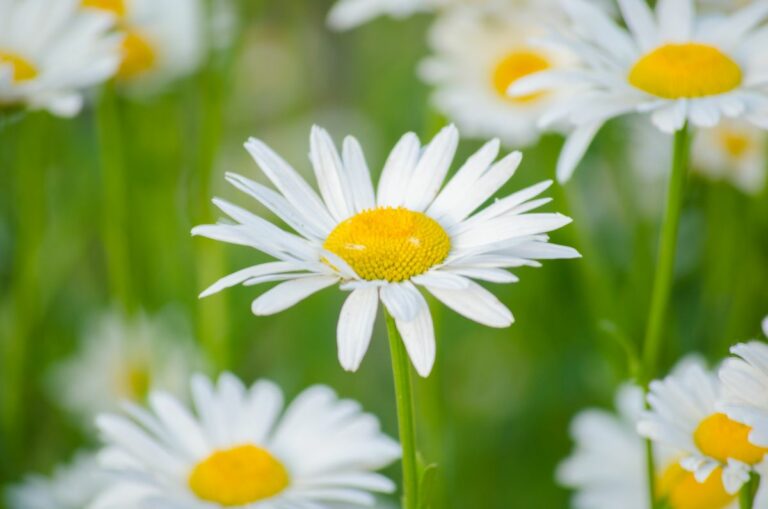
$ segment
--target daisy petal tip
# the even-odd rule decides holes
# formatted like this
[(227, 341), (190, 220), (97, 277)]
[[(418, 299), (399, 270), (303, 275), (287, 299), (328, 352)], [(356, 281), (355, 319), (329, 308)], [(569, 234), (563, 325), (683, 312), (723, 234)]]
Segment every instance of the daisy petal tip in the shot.
[(768, 317), (767, 317), (763, 319), (762, 324), (762, 330), (766, 338), (767, 337), (768, 339)]

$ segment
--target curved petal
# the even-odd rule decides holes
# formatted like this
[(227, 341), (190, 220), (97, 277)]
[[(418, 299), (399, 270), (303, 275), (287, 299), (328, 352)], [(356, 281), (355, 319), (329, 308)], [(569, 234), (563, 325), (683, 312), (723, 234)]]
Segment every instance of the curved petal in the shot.
[(356, 289), (352, 292), (346, 300), (340, 314), (337, 330), (338, 356), (342, 367), (348, 371), (356, 371), (359, 367), (370, 343), (378, 306), (378, 289), (374, 287)]

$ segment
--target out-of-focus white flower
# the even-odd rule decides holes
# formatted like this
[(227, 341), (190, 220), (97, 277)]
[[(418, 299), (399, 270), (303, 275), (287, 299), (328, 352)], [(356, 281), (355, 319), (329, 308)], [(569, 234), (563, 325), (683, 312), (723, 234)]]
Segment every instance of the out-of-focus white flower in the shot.
[(213, 202), (235, 222), (197, 226), (192, 233), (230, 243), (252, 247), (277, 259), (228, 275), (203, 292), (203, 297), (239, 284), (252, 285), (276, 281), (281, 282), (251, 303), (255, 315), (270, 315), (283, 311), (319, 291), (335, 285), (350, 293), (341, 311), (337, 333), (339, 361), (346, 370), (357, 371), (368, 348), (380, 302), (385, 306), (395, 321), (413, 365), (421, 376), (428, 376), (433, 366), (436, 348), (432, 316), (420, 286), (451, 309), (476, 322), (493, 327), (507, 327), (513, 323), (513, 315), (494, 295), (473, 280), (509, 284), (518, 281), (507, 269), (526, 265), (539, 266), (538, 260), (579, 257), (574, 249), (549, 243), (548, 233), (569, 224), (571, 219), (556, 213), (529, 213), (550, 201), (535, 198), (552, 184), (546, 181), (509, 195), (481, 210), (482, 206), (513, 176), (523, 157), (515, 152), (496, 162), (500, 146), (498, 139), (491, 141), (473, 155), (443, 187), (459, 141), (458, 129), (449, 125), (424, 148), (414, 133), (404, 135), (390, 154), (375, 192), (362, 149), (354, 137), (346, 137), (341, 155), (327, 131), (314, 126), (310, 139), (310, 156), (322, 199), (293, 168), (262, 142), (251, 138), (245, 146), (279, 192), (239, 175), (229, 174), (227, 180), (276, 214), (297, 233), (288, 232), (242, 208), (217, 198)]
[(433, 55), (422, 63), (420, 71), (424, 79), (434, 85), (433, 101), (438, 109), (456, 124), (465, 135), (485, 139), (498, 136), (506, 145), (518, 147), (531, 144), (538, 139), (540, 131), (537, 125), (542, 114), (555, 103), (565, 91), (538, 93), (522, 97), (512, 97), (506, 92), (514, 82), (523, 77), (542, 70), (563, 67), (569, 60), (567, 52), (531, 44), (532, 40), (543, 35), (547, 24), (554, 20), (551, 2), (512, 2), (504, 5), (456, 7), (439, 16), (431, 29), (430, 36)]
[(165, 392), (153, 392), (149, 399), (151, 411), (136, 407), (129, 408), (130, 418), (113, 415), (100, 415), (98, 422), (107, 446), (101, 457), (103, 464), (120, 478), (93, 504), (92, 509), (110, 509), (117, 503), (131, 502), (136, 507), (203, 509), (238, 507), (243, 509), (342, 508), (371, 507), (375, 501), (373, 493), (394, 491), (395, 484), (375, 471), (388, 465), (400, 456), (399, 445), (380, 431), (378, 418), (363, 412), (358, 402), (339, 399), (329, 387), (315, 386), (304, 391), (283, 412), (283, 394), (275, 384), (262, 380), (249, 387), (230, 374), (223, 374), (215, 384), (200, 375), (191, 379), (195, 414)]
[[(575, 490), (572, 505), (575, 509), (647, 509), (649, 495), (645, 443), (635, 428), (643, 410), (643, 396), (641, 388), (633, 385), (624, 385), (618, 390), (616, 402), (618, 414), (596, 409), (590, 409), (580, 412), (572, 421), (571, 432), (576, 444), (574, 452), (558, 467), (557, 478), (560, 483)], [(657, 501), (672, 509), (735, 509), (738, 505), (735, 495), (726, 492), (719, 475), (710, 476), (703, 484), (696, 481), (693, 474), (681, 468), (674, 450), (654, 443)], [(764, 500), (766, 490), (762, 488), (760, 500)]]
[(113, 32), (114, 17), (106, 13), (84, 12), (78, 8), (78, 0), (1, 0), (0, 5), (0, 108), (15, 107), (47, 110), (58, 116), (74, 116), (82, 107), (83, 90), (108, 80), (119, 66), (121, 36)]
[(118, 81), (137, 91), (154, 91), (174, 80), (192, 74), (199, 66), (203, 60), (207, 37), (202, 0), (82, 0), (84, 11), (107, 11), (117, 16), (120, 30), (124, 35), (122, 47), (122, 62), (117, 74)]
[[(101, 491), (107, 486), (109, 479), (108, 474), (98, 465), (94, 456), (81, 453), (69, 464), (57, 467), (51, 476), (33, 475), (28, 476), (19, 484), (10, 488), (7, 493), (7, 502), (10, 509), (86, 509), (93, 503)], [(119, 509), (134, 509), (129, 506), (124, 506)]]
[(697, 131), (692, 151), (693, 168), (705, 177), (715, 180), (726, 180), (742, 191), (749, 194), (758, 194), (765, 188), (768, 161), (766, 157), (768, 149), (765, 131), (747, 122), (734, 120), (724, 120), (717, 127), (701, 129)]
[(715, 127), (724, 118), (739, 118), (762, 127), (768, 127), (768, 60), (764, 54), (768, 30), (761, 25), (768, 15), (768, 2), (756, 2), (730, 15), (718, 16), (697, 15), (693, 0), (660, 0), (654, 13), (644, 0), (623, 0), (619, 2), (627, 29), (620, 26), (603, 11), (585, 0), (562, 0), (562, 5), (572, 21), (570, 28), (551, 35), (549, 43), (575, 52), (581, 62), (574, 68), (546, 70), (518, 80), (510, 89), (517, 96), (557, 89), (578, 90), (577, 94), (553, 107), (540, 121), (544, 124), (565, 120), (573, 127), (558, 162), (558, 177), (562, 182), (568, 180), (599, 130), (609, 119), (633, 112), (646, 113), (661, 131), (672, 134), (688, 123), (695, 127)]
[(764, 459), (768, 450), (757, 446), (749, 441), (750, 427), (730, 418), (719, 409), (719, 401), (722, 395), (722, 388), (716, 374), (708, 370), (701, 361), (691, 360), (663, 380), (651, 382), (648, 399), (651, 409), (644, 414), (637, 427), (641, 434), (680, 453), (680, 466), (694, 474), (697, 481), (704, 482), (712, 477), (721, 478), (727, 493), (735, 494), (749, 478), (752, 471), (762, 472), (765, 467)]
[(96, 318), (86, 327), (77, 352), (54, 367), (49, 383), (53, 399), (67, 409), (80, 416), (89, 424), (98, 413), (117, 409), (123, 401), (142, 402), (151, 389), (162, 389), (178, 395), (183, 395), (191, 373), (202, 367), (201, 357), (189, 334), (185, 321), (176, 313), (166, 312), (153, 317), (141, 314), (130, 320), (115, 312), (110, 312)]

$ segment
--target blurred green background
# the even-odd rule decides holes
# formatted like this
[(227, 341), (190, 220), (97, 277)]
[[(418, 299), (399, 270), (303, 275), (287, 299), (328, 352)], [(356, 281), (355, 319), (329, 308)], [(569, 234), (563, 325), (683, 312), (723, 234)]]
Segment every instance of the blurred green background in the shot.
[[(263, 139), (308, 177), (308, 129), (314, 122), (328, 128), (338, 142), (347, 134), (359, 136), (373, 172), (378, 173), (389, 149), (404, 132), (416, 131), (425, 142), (445, 121), (429, 107), (429, 89), (416, 78), (415, 66), (427, 53), (425, 38), (430, 19), (426, 15), (402, 21), (382, 19), (345, 34), (330, 33), (324, 23), (331, 0), (242, 1), (242, 31), (233, 50), (214, 53), (204, 70), (160, 96), (142, 100), (93, 96), (115, 108), (111, 118), (100, 118), (93, 106), (73, 122), (36, 113), (4, 126), (0, 132), (0, 332), (3, 342), (3, 429), (0, 444), (0, 479), (13, 483), (30, 471), (47, 472), (82, 446), (94, 446), (97, 439), (57, 406), (45, 386), (47, 370), (76, 350), (84, 323), (121, 299), (117, 292), (130, 294), (135, 307), (153, 313), (174, 304), (187, 314), (197, 338), (210, 354), (211, 372), (229, 369), (248, 381), (263, 377), (274, 379), (292, 396), (311, 383), (326, 383), (380, 417), (387, 432), (396, 435), (393, 392), (383, 320), (379, 319), (371, 349), (358, 374), (345, 373), (336, 360), (335, 326), (344, 294), (329, 289), (274, 317), (254, 317), (249, 303), (263, 288), (237, 288), (198, 302), (196, 295), (219, 277), (264, 258), (251, 250), (190, 237), (190, 227), (217, 217), (209, 202), (215, 194), (267, 215), (256, 203), (224, 183), (223, 172), (233, 171), (264, 181), (241, 144), (251, 135)], [(438, 342), (437, 368), (429, 380), (417, 380), (417, 412), (425, 461), (440, 463), (440, 508), (567, 508), (568, 493), (554, 484), (554, 467), (569, 451), (568, 423), (574, 413), (588, 405), (609, 405), (616, 384), (630, 376), (630, 354), (643, 332), (665, 184), (639, 180), (626, 151), (635, 141), (627, 124), (609, 124), (568, 188), (554, 187), (548, 193), (556, 199), (547, 209), (571, 215), (576, 222), (553, 235), (554, 242), (576, 246), (584, 255), (583, 260), (547, 262), (542, 269), (520, 269), (521, 283), (493, 290), (514, 312), (518, 322), (506, 330), (487, 329), (434, 305)], [(698, 350), (714, 359), (723, 356), (730, 344), (755, 336), (768, 307), (768, 196), (746, 197), (726, 184), (715, 184), (692, 177), (686, 201), (673, 303), (663, 354), (667, 367), (685, 351)], [(552, 177), (561, 139), (548, 135), (538, 146), (525, 149), (523, 165), (505, 192)], [(127, 282), (109, 273), (104, 241), (127, 244)], [(102, 190), (111, 182), (123, 187), (123, 211)], [(482, 142), (463, 139), (454, 168)], [(99, 137), (99, 122), (111, 125), (107, 139)]]

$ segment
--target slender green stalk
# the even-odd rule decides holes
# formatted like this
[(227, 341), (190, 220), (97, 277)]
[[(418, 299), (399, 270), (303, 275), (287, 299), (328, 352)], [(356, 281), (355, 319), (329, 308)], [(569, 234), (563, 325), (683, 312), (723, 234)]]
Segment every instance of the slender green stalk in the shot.
[[(671, 293), (676, 255), (677, 241), (685, 184), (688, 172), (689, 132), (687, 125), (675, 134), (673, 157), (665, 212), (662, 227), (656, 269), (646, 334), (643, 346), (643, 383), (646, 387), (656, 375), (661, 340)], [(649, 496), (651, 509), (655, 508), (655, 482), (656, 472), (653, 451), (653, 445), (649, 439), (646, 443)]]
[(126, 193), (127, 184), (120, 118), (113, 84), (109, 84), (104, 87), (97, 113), (97, 120), (102, 172), (102, 211), (102, 234), (107, 260), (107, 270), (111, 296), (116, 298), (125, 313), (130, 314), (135, 310), (136, 304), (131, 274), (129, 246), (127, 237), (129, 228)]
[(397, 329), (394, 319), (385, 311), (390, 348), (398, 417), (399, 435), (402, 451), (403, 491), (403, 509), (419, 509), (419, 485), (416, 444), (413, 395), (411, 380), (410, 362), (401, 337)]
[(760, 476), (753, 471), (750, 476), (750, 480), (746, 483), (745, 483), (740, 491), (739, 496), (740, 509), (753, 509), (754, 505), (754, 501), (760, 482)]

